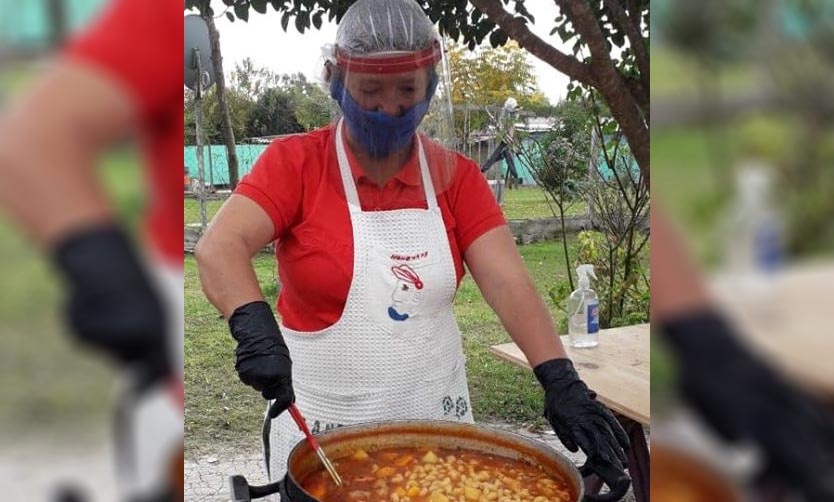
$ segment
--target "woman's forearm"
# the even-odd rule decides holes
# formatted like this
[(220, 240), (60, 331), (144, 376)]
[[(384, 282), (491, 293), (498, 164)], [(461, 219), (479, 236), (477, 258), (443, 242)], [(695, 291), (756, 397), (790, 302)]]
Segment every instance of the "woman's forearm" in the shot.
[(555, 328), (552, 318), (543, 301), (532, 283), (520, 277), (514, 280), (509, 281), (485, 298), (499, 317), (506, 330), (525, 355), (531, 367), (535, 367), (539, 364), (551, 359), (567, 357), (563, 346)]
[(653, 272), (651, 282), (651, 295), (650, 306), (652, 322), (675, 318), (694, 311), (710, 310), (711, 301), (692, 257), (684, 245), (684, 240), (658, 203), (651, 208), (652, 241), (651, 256), (651, 267)]
[(41, 248), (50, 248), (74, 232), (111, 222), (116, 216), (101, 184), (96, 169), (100, 155), (119, 138), (129, 133), (136, 120), (136, 115), (131, 98), (123, 89), (89, 68), (71, 63), (58, 63), (48, 69), (26, 93), (12, 101), (0, 116), (0, 213), (4, 213)]
[(264, 299), (258, 280), (251, 262), (251, 256), (245, 245), (231, 236), (212, 235), (210, 230), (198, 244), (195, 252), (202, 288), (209, 301), (228, 319), (236, 308), (247, 303)]
[(465, 257), (468, 268), (487, 302), (497, 314), (506, 330), (525, 355), (532, 368), (549, 359), (566, 357), (566, 353), (553, 323), (552, 317), (535, 287), (516, 247), (508, 227), (502, 226), (489, 231), (472, 243), (467, 251)]

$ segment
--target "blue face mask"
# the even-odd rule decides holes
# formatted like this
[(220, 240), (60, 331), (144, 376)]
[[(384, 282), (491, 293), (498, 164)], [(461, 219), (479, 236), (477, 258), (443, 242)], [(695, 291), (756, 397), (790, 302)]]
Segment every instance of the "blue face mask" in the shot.
[(410, 142), (423, 117), (428, 110), (430, 102), (438, 83), (437, 76), (433, 71), (427, 91), (426, 99), (416, 104), (399, 117), (394, 117), (383, 112), (363, 110), (345, 89), (340, 78), (334, 78), (331, 84), (331, 95), (340, 105), (345, 120), (353, 137), (368, 153), (373, 158), (383, 158), (394, 152), (406, 147)]

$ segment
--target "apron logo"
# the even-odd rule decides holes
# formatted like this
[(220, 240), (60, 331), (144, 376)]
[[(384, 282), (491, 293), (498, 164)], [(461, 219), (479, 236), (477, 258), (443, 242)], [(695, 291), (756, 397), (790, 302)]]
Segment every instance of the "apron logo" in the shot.
[(447, 395), (442, 400), (443, 415), (448, 416), (454, 415), (459, 420), (465, 416), (469, 410), (469, 405), (465, 398), (461, 396), (454, 400), (453, 401), (452, 397)]
[(469, 409), (467, 401), (462, 397), (458, 397), (455, 408), (455, 414), (458, 419), (460, 419), (465, 416)]
[(449, 415), (452, 411), (454, 408), (454, 404), (452, 398), (449, 396), (445, 396), (442, 401), (442, 404), (444, 415)]
[(403, 264), (396, 266), (392, 266), (391, 271), (397, 280), (392, 296), (392, 303), (388, 308), (388, 314), (390, 318), (396, 321), (404, 321), (411, 316), (422, 294), (424, 283), (416, 272), (408, 265)]
[(429, 251), (424, 251), (418, 254), (410, 255), (392, 254), (390, 257), (391, 260), (400, 261), (405, 261), (405, 262), (423, 259), (427, 257)]

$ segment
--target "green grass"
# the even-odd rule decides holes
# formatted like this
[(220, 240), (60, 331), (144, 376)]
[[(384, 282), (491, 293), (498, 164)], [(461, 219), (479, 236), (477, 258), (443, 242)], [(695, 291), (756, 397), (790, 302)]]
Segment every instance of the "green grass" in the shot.
[[(545, 191), (539, 187), (534, 186), (530, 187), (526, 186), (506, 191), (502, 207), (508, 220), (552, 217), (553, 213), (548, 205)], [(200, 207), (197, 199), (185, 198), (184, 203), (185, 224), (198, 224), (200, 220)], [(566, 208), (566, 215), (587, 214), (587, 203), (583, 201), (578, 201), (569, 204)], [(211, 219), (223, 204), (223, 200), (209, 200), (206, 206), (207, 220)]]
[(31, 64), (23, 63), (18, 63), (6, 67), (0, 68), (0, 103), (3, 103), (4, 94), (12, 95), (21, 90), (30, 81), (34, 71)]
[[(208, 303), (201, 290), (194, 257), (189, 255), (185, 260), (185, 283), (184, 292), (186, 325), (185, 334), (185, 367), (186, 389), (185, 426), (188, 448), (192, 450), (207, 446), (235, 446), (241, 441), (257, 439), (264, 409), (263, 400), (259, 394), (239, 382), (234, 367), (234, 342), (229, 333), (225, 322), (217, 310)], [(268, 302), (274, 304), (276, 292), (275, 267), (273, 256), (259, 255), (254, 261), (254, 266)]]
[(743, 91), (756, 88), (759, 82), (756, 70), (754, 66), (745, 62), (738, 62), (717, 66), (713, 68), (701, 68), (695, 59), (674, 49), (653, 44), (651, 58), (651, 87), (653, 96), (659, 96), (691, 99), (699, 96), (702, 91), (698, 87), (701, 81), (706, 80), (712, 82), (715, 87), (723, 93), (736, 94)]
[[(264, 405), (260, 395), (238, 381), (234, 368), (234, 344), (225, 322), (201, 293), (194, 256), (186, 256), (185, 268), (186, 344), (185, 348), (187, 449), (192, 452), (228, 447), (255, 446), (259, 438)], [(524, 422), (542, 424), (543, 394), (531, 373), (499, 360), (487, 351), (490, 345), (511, 341), (493, 311), (487, 306), (471, 278), (467, 276), (462, 283), (454, 303), (455, 312), (462, 332), (473, 408), (476, 420)], [(546, 298), (546, 291), (565, 278), (561, 242), (552, 241), (523, 246), (519, 248), (540, 293)], [(276, 266), (273, 256), (259, 255), (254, 261), (256, 272), (269, 302), (274, 303), (276, 291)], [(554, 306), (551, 311), (555, 317), (561, 315)], [(571, 249), (575, 248), (575, 238), (570, 238)]]
[[(184, 198), (184, 214), (185, 224), (200, 224), (200, 207), (198, 199), (188, 198)], [(222, 200), (209, 200), (206, 204), (206, 208), (207, 220), (210, 221), (220, 208), (224, 201)]]
[[(42, 434), (45, 428), (65, 427), (90, 428), (109, 420), (113, 393), (113, 370), (100, 358), (78, 348), (64, 329), (61, 317), (62, 294), (60, 280), (46, 259), (4, 220), (0, 220), (0, 273), (4, 287), (0, 289), (0, 332), (4, 348), (0, 352), (0, 430), (7, 434), (29, 433)], [(107, 156), (102, 167), (103, 178), (120, 212), (132, 227), (136, 226), (138, 208), (142, 206), (141, 175), (134, 152), (120, 149)]]
[[(527, 186), (505, 191), (502, 207), (508, 220), (514, 220), (553, 217), (553, 212), (548, 204), (546, 191), (537, 186)], [(568, 204), (565, 211), (566, 216), (583, 214), (587, 214), (587, 203), (583, 201), (576, 201)], [(553, 210), (557, 210), (554, 204)]]
[[(543, 392), (531, 372), (499, 360), (487, 350), (490, 346), (511, 341), (496, 315), (485, 302), (471, 277), (466, 275), (459, 288), (454, 305), (455, 314), (463, 335), (464, 351), (467, 357), (467, 367), (473, 410), (476, 420), (522, 422), (544, 424), (544, 420), (541, 416), (543, 409)], [(563, 316), (562, 312), (548, 301), (547, 291), (566, 279), (562, 241), (550, 241), (519, 246), (520, 251), (539, 293), (550, 307), (551, 313), (557, 321)], [(569, 237), (569, 250), (574, 257), (576, 249), (576, 237)]]

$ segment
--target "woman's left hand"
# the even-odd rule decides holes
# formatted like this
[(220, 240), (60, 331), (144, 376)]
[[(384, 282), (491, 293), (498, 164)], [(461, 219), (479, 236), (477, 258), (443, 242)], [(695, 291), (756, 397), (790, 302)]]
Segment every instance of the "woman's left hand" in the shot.
[(575, 452), (580, 448), (588, 457), (587, 466), (597, 474), (610, 486), (626, 477), (624, 470), (626, 459), (624, 450), (630, 447), (628, 437), (619, 423), (607, 408), (596, 400), (596, 396), (579, 377), (571, 361), (565, 358), (549, 360), (534, 367), (535, 374), (545, 390), (545, 416), (551, 424), (556, 434), (568, 450)]

